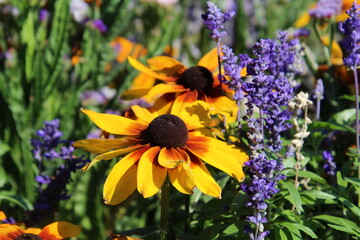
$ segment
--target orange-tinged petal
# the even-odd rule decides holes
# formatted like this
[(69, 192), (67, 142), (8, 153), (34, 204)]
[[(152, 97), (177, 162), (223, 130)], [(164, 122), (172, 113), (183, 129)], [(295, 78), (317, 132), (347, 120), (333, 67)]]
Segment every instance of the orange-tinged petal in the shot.
[[(202, 66), (206, 68), (211, 72), (214, 72), (218, 67), (218, 55), (217, 48), (213, 48), (213, 49), (203, 56), (199, 61), (197, 65), (200, 66)], [(221, 51), (220, 56), (223, 56), (223, 54)]]
[(185, 71), (186, 67), (180, 62), (170, 57), (166, 56), (157, 56), (147, 60), (148, 63), (150, 68), (154, 71), (158, 73), (164, 74), (167, 76), (178, 77), (178, 75)]
[(194, 157), (191, 157), (190, 169), (195, 184), (199, 189), (202, 192), (213, 197), (220, 198), (221, 198), (221, 189), (220, 187), (213, 178), (202, 161), (197, 158), (198, 157), (192, 156)]
[(11, 238), (7, 236), (5, 236), (0, 233), (0, 240), (12, 240), (16, 238), (15, 236), (15, 238)]
[(129, 56), (128, 59), (129, 63), (136, 69), (144, 73), (161, 80), (166, 81), (174, 81), (178, 78), (175, 76), (170, 76), (156, 72), (148, 67), (147, 67), (135, 59)]
[(147, 128), (147, 126), (139, 123), (131, 119), (116, 115), (113, 114), (99, 113), (90, 110), (84, 109), (80, 110), (87, 115), (98, 127), (107, 132), (112, 134), (123, 135), (139, 135), (141, 131)]
[(121, 97), (121, 99), (126, 100), (131, 100), (143, 97), (146, 95), (147, 95), (151, 88), (138, 88), (134, 89), (130, 89), (126, 91), (124, 91)]
[[(186, 97), (184, 93), (178, 97), (176, 101), (178, 101), (177, 106), (174, 107), (174, 105), (171, 110), (171, 114), (173, 114), (181, 118), (185, 123), (189, 131), (190, 130), (196, 129), (198, 128), (202, 128), (210, 126), (211, 122), (211, 118), (209, 112), (209, 105), (206, 103), (202, 101), (196, 101), (191, 103), (187, 103), (181, 104), (183, 98)], [(183, 108), (180, 107), (183, 106)], [(175, 105), (175, 101), (174, 104)]]
[(188, 90), (188, 91), (183, 93), (176, 97), (171, 110), (171, 114), (178, 115), (184, 111), (184, 109), (197, 100), (198, 96), (198, 91), (196, 90)]
[(152, 76), (142, 72), (138, 74), (133, 81), (130, 87), (130, 89), (148, 88), (150, 88), (155, 85), (156, 79), (157, 78), (152, 77)]
[(155, 111), (159, 114), (157, 115), (168, 114), (169, 114), (171, 110), (171, 108), (175, 99), (175, 93), (169, 93), (163, 95), (157, 99), (155, 101), (152, 108), (151, 107), (151, 111)]
[(213, 114), (225, 114), (231, 116), (236, 116), (238, 109), (238, 107), (234, 100), (229, 99), (227, 96), (220, 96), (214, 97), (208, 96), (207, 100), (206, 101), (211, 104), (212, 107), (211, 112)]
[(120, 203), (124, 201), (135, 191), (137, 184), (137, 176), (136, 178), (137, 170), (137, 162), (141, 157), (149, 148), (149, 146), (146, 146), (129, 154), (119, 161), (112, 169), (106, 180), (104, 185), (103, 196), (105, 203), (111, 205), (115, 205)]
[(144, 147), (144, 145), (138, 144), (127, 148), (121, 149), (116, 150), (105, 153), (102, 154), (97, 156), (88, 164), (84, 166), (81, 170), (84, 171), (88, 170), (88, 169), (96, 163), (102, 160), (109, 160), (114, 158), (134, 151), (140, 148)]
[(132, 138), (128, 138), (124, 137), (125, 138), (109, 139), (85, 139), (73, 142), (73, 146), (75, 147), (91, 153), (98, 154), (104, 153), (111, 150), (116, 149), (124, 148), (128, 147), (137, 143), (142, 140)]
[[(16, 238), (24, 233), (23, 229), (16, 225), (12, 225), (6, 224), (6, 227), (0, 227), (0, 239), (3, 240), (10, 238), (11, 240), (16, 239)], [(9, 238), (6, 238), (7, 237)]]
[(169, 84), (158, 84), (152, 88), (148, 93), (146, 98), (147, 98), (148, 101), (152, 101), (160, 95), (162, 95), (168, 93), (173, 93), (184, 92), (189, 91), (181, 85)]
[(37, 235), (42, 231), (40, 228), (27, 228), (27, 229), (23, 231), (26, 233), (31, 233)]
[(195, 186), (191, 172), (189, 171), (190, 159), (188, 155), (184, 150), (178, 149), (179, 153), (183, 155), (186, 160), (180, 165), (176, 168), (172, 169), (168, 169), (168, 172), (170, 181), (175, 188), (179, 191), (185, 194), (192, 194)]
[(160, 151), (160, 147), (156, 146), (151, 148), (142, 155), (138, 164), (137, 181), (137, 187), (138, 191), (142, 194), (145, 199), (154, 195), (158, 192), (165, 180), (167, 173), (167, 169), (159, 165), (157, 160), (157, 156)]
[(156, 114), (153, 114), (149, 112), (146, 108), (143, 108), (137, 105), (135, 105), (131, 107), (131, 108), (136, 116), (139, 120), (137, 121), (141, 121), (142, 124), (149, 125), (152, 120), (156, 117)]
[(158, 159), (159, 164), (164, 167), (167, 168), (171, 169), (176, 167), (184, 161), (185, 161), (184, 156), (183, 156), (179, 153), (177, 149), (173, 148), (162, 148), (159, 154)]
[(219, 169), (242, 182), (245, 177), (242, 167), (244, 162), (248, 160), (248, 157), (245, 153), (238, 149), (233, 148), (225, 143), (216, 139), (202, 136), (190, 136), (187, 142), (187, 146), (188, 150), (198, 157), (203, 160), (207, 163)]
[(0, 211), (0, 221), (1, 221), (7, 218), (4, 212), (2, 211)]
[(111, 237), (112, 240), (142, 240), (144, 239), (136, 238), (135, 238), (119, 234), (112, 234)]
[(51, 240), (58, 240), (71, 237), (75, 237), (79, 235), (81, 230), (81, 227), (67, 222), (61, 221), (57, 222), (55, 222), (50, 224), (43, 228), (39, 235), (42, 239)]

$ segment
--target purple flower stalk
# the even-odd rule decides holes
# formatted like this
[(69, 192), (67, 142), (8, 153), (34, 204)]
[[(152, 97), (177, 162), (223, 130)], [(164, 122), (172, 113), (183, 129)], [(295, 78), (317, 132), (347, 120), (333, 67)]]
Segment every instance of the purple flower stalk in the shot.
[(325, 150), (322, 154), (323, 158), (326, 162), (327, 163), (323, 166), (326, 173), (327, 174), (333, 176), (335, 176), (336, 170), (336, 165), (333, 161), (334, 157), (330, 151)]
[[(355, 106), (356, 110), (356, 139), (357, 151), (358, 157), (357, 155), (358, 171), (358, 177), (360, 180), (360, 165), (359, 163), (360, 159), (359, 154), (360, 156), (360, 148), (359, 135), (360, 131), (359, 114), (359, 89), (357, 69), (360, 65), (360, 45), (359, 47), (360, 39), (360, 19), (358, 10), (359, 6), (357, 5), (357, 1), (354, 1), (351, 8), (346, 13), (350, 16), (344, 22), (340, 22), (339, 25), (340, 30), (345, 36), (345, 46), (346, 50), (350, 53), (348, 57), (343, 58), (344, 65), (348, 67), (353, 71), (354, 77), (355, 86), (356, 102)], [(358, 193), (358, 205), (360, 205), (360, 193)]]
[(40, 9), (39, 14), (39, 20), (40, 22), (44, 22), (47, 21), (48, 17), (49, 19), (50, 14), (48, 10), (44, 9)]
[(298, 28), (300, 29), (296, 29), (293, 34), (294, 37), (297, 38), (304, 38), (309, 37), (309, 36), (311, 33), (312, 32), (308, 29), (304, 28)]
[(319, 120), (320, 118), (320, 103), (323, 98), (324, 92), (324, 88), (323, 81), (320, 79), (318, 79), (317, 82), (314, 93), (314, 98), (315, 98), (317, 103), (316, 106), (316, 120)]
[(207, 3), (207, 12), (201, 15), (207, 28), (211, 31), (210, 36), (214, 41), (218, 42), (221, 38), (226, 36), (227, 35), (226, 31), (223, 31), (224, 27), (224, 23), (230, 19), (235, 15), (235, 11), (229, 11), (224, 13), (213, 3), (209, 1)]
[(107, 27), (101, 19), (98, 19), (91, 21), (91, 25), (95, 28), (101, 33), (103, 33), (107, 32), (108, 28)]
[[(70, 197), (66, 188), (67, 184), (71, 181), (71, 173), (74, 172), (84, 166), (89, 161), (80, 157), (75, 157), (73, 154), (74, 149), (69, 141), (59, 139), (64, 135), (59, 131), (60, 119), (56, 119), (54, 120), (44, 122), (45, 126), (36, 132), (37, 136), (41, 139), (32, 139), (31, 143), (33, 147), (32, 153), (34, 158), (38, 161), (39, 175), (34, 179), (39, 183), (38, 196), (34, 206), (34, 210), (29, 213), (29, 221), (38, 223), (40, 220), (53, 215), (57, 208), (60, 200), (64, 200)], [(54, 175), (50, 176), (42, 174), (42, 170), (45, 165), (44, 159), (50, 161), (53, 163), (57, 159), (62, 159), (62, 164), (56, 168)]]
[(341, 11), (342, 5), (342, 1), (340, 0), (320, 0), (317, 4), (315, 8), (309, 10), (309, 15), (314, 18), (321, 19), (331, 18), (332, 17), (340, 13)]

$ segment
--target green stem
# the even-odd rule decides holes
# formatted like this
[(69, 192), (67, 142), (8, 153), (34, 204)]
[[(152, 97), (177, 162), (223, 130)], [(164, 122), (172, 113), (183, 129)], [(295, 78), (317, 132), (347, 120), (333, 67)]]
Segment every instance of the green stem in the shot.
[[(356, 95), (356, 141), (357, 151), (357, 155), (356, 159), (359, 164), (360, 149), (359, 136), (360, 127), (359, 120), (359, 89), (358, 78), (357, 69), (358, 68), (354, 67), (352, 68), (351, 68), (354, 74), (355, 89)], [(360, 166), (358, 163), (358, 177), (360, 180)], [(360, 206), (360, 192), (358, 192), (358, 206)]]
[(169, 180), (167, 177), (161, 189), (161, 211), (160, 230), (160, 240), (166, 240), (167, 238), (167, 231), (169, 206), (170, 188)]

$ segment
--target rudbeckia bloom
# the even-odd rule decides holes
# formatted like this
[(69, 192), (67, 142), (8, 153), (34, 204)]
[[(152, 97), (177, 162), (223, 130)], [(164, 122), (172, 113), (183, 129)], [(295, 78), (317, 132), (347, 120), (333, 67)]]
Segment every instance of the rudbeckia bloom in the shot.
[(73, 146), (98, 155), (82, 170), (86, 170), (95, 163), (101, 160), (109, 160), (113, 158), (126, 155), (113, 168), (105, 181), (103, 195), (106, 204), (114, 205), (122, 202), (137, 189), (145, 198), (151, 197), (159, 191), (167, 176), (174, 187), (179, 191), (186, 194), (192, 194), (195, 186), (202, 192), (217, 198), (221, 198), (221, 189), (207, 169), (204, 162), (221, 170), (240, 181), (244, 180), (244, 174), (242, 168), (244, 162), (248, 160), (248, 156), (240, 150), (234, 148), (219, 140), (201, 135), (201, 129), (209, 125), (210, 121), (205, 110), (203, 102), (199, 101), (187, 106), (188, 111), (194, 114), (190, 114), (175, 102), (170, 114), (157, 115), (157, 112), (152, 113), (147, 110), (136, 105), (131, 108), (136, 116), (135, 120), (116, 115), (99, 113), (87, 109), (82, 110), (96, 125), (104, 131), (114, 135), (116, 139), (87, 139), (74, 142)]
[(6, 224), (6, 227), (0, 227), (0, 240), (58, 240), (78, 236), (81, 230), (81, 227), (67, 222), (59, 221), (60, 222), (55, 222), (48, 225), (43, 228), (44, 229), (34, 228), (23, 229), (16, 225), (10, 225)]
[[(129, 63), (135, 68), (143, 73), (166, 82), (158, 84), (151, 88), (143, 89), (143, 93), (146, 93), (146, 97), (149, 102), (156, 100), (153, 107), (162, 113), (168, 113), (173, 103), (181, 100), (177, 96), (184, 96), (185, 102), (193, 102), (197, 100), (201, 100), (207, 102), (211, 108), (212, 114), (218, 114), (231, 116), (235, 116), (238, 108), (234, 101), (230, 99), (232, 92), (224, 83), (221, 87), (218, 77), (218, 64), (217, 49), (215, 48), (201, 58), (196, 66), (187, 68), (180, 62), (172, 58), (165, 56), (159, 56), (151, 58), (147, 60), (149, 67), (144, 65), (132, 57), (128, 57)], [(123, 98), (130, 98), (139, 97), (139, 89), (135, 91), (130, 90), (123, 93)]]

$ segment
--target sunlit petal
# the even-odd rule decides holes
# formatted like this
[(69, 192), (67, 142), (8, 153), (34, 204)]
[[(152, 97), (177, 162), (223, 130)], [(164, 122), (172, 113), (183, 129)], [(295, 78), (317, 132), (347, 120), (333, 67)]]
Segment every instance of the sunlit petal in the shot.
[(109, 139), (86, 139), (73, 142), (73, 146), (82, 150), (96, 154), (100, 154), (114, 149), (125, 148), (135, 144), (139, 142), (140, 141), (139, 139), (129, 138), (123, 137), (125, 138)]
[(138, 165), (137, 180), (137, 187), (138, 191), (142, 194), (144, 198), (150, 197), (157, 193), (161, 187), (166, 177), (167, 173), (167, 169), (159, 165), (157, 161), (157, 156), (160, 151), (160, 147), (156, 146), (151, 148), (143, 154), (140, 160)]
[(180, 73), (182, 73), (186, 68), (182, 63), (170, 57), (166, 56), (157, 56), (147, 60), (148, 63), (150, 68), (154, 71), (159, 73), (164, 74), (167, 76), (174, 76), (178, 77)]
[(135, 105), (131, 107), (131, 108), (136, 116), (142, 124), (149, 125), (152, 120), (156, 117), (156, 114), (153, 114), (149, 112), (146, 108), (143, 108), (137, 105)]
[(147, 151), (150, 147), (147, 146), (133, 152), (121, 159), (113, 168), (107, 178), (104, 185), (103, 197), (106, 204), (113, 205), (118, 204), (122, 202), (128, 198), (135, 190), (137, 185), (136, 172), (137, 174), (137, 162), (141, 157), (143, 153)]
[(148, 94), (148, 93), (151, 88), (139, 88), (135, 89), (130, 89), (126, 91), (125, 90), (121, 96), (121, 99), (126, 100), (131, 100), (135, 99), (140, 98)]
[(147, 98), (148, 101), (151, 101), (160, 96), (167, 93), (173, 93), (184, 92), (189, 91), (182, 86), (182, 85), (169, 84), (165, 84), (161, 83), (163, 84), (158, 84), (151, 89), (148, 93)]
[(55, 222), (50, 224), (43, 228), (39, 235), (42, 239), (45, 239), (58, 240), (71, 237), (75, 237), (79, 235), (81, 230), (81, 227), (67, 222), (61, 221), (57, 222)]
[(173, 148), (162, 148), (160, 152), (158, 157), (158, 161), (160, 165), (166, 168), (170, 168), (171, 169), (177, 167), (181, 162), (185, 161), (184, 157), (179, 153), (177, 149)]
[(80, 110), (87, 115), (98, 127), (105, 131), (113, 134), (122, 135), (139, 135), (141, 131), (148, 127), (147, 126), (139, 123), (131, 119), (116, 115), (113, 114), (99, 113), (90, 110), (84, 109)]
[[(218, 55), (217, 48), (213, 48), (213, 49), (203, 56), (200, 60), (197, 65), (205, 67), (209, 70), (211, 71), (209, 72), (214, 72), (218, 67)], [(221, 51), (220, 56), (222, 56), (223, 55)]]

